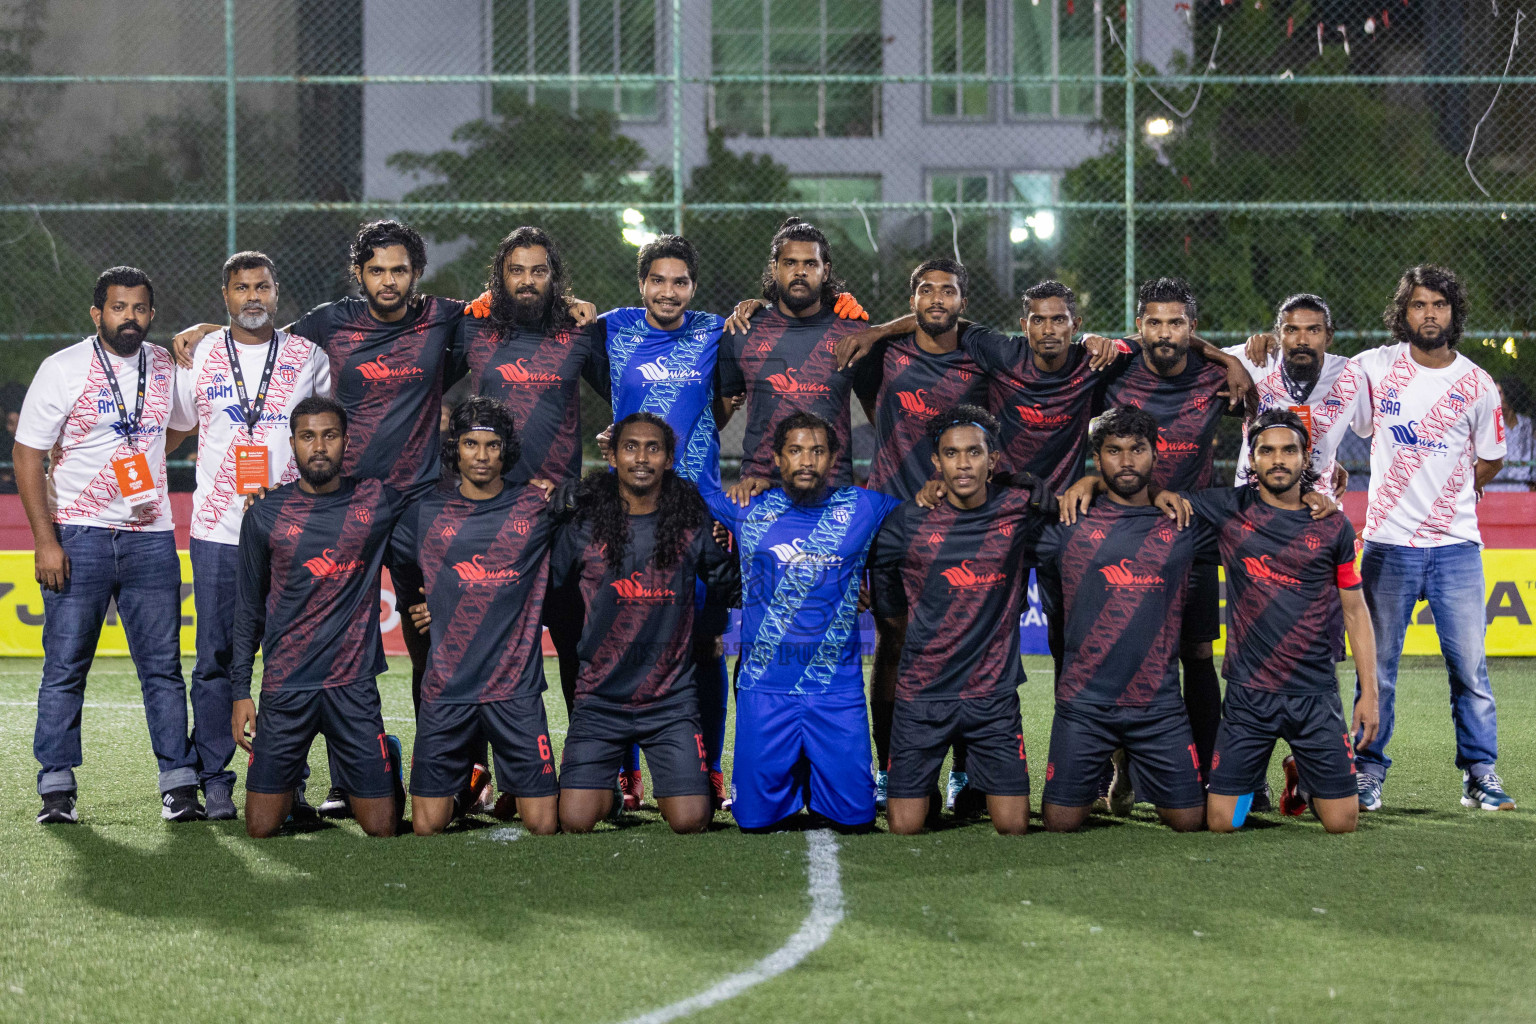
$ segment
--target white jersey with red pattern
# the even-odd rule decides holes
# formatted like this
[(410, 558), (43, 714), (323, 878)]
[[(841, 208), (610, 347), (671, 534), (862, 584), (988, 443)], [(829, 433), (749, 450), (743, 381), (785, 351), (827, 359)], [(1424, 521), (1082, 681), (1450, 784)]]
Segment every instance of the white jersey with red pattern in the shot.
[[(298, 479), (290, 441), (289, 413), (301, 400), (315, 394), (330, 395), (330, 363), (322, 350), (304, 338), (280, 331), (273, 334), (278, 350), (259, 423), (248, 433), (229, 361), (225, 330), (207, 334), (194, 349), (191, 370), (179, 372), (176, 391), (177, 413), (191, 412), (199, 427), (195, 492), (190, 532), (193, 539), (238, 545), (245, 498), (235, 491), (235, 445), (263, 445), (268, 451), (268, 486), (275, 486)], [(248, 401), (254, 403), (268, 354), (268, 344), (235, 344)]]
[[(130, 438), (121, 433), (118, 407), (91, 336), (44, 359), (30, 385), (19, 419), (15, 441), (28, 447), (51, 452), (49, 503), (54, 523), (153, 532), (174, 529), (166, 488), (166, 429), (191, 430), (196, 421), (173, 413), (173, 393), (177, 369), (166, 349), (146, 342), (142, 346), (146, 356), (145, 394), (141, 420)], [(112, 461), (138, 452), (146, 457), (157, 492), (156, 499), (136, 509), (123, 498)], [(116, 376), (129, 417), (133, 415), (139, 384), (139, 355), (122, 360), (104, 346), (111, 372)]]
[(1407, 344), (1397, 343), (1366, 351), (1355, 357), (1369, 379), (1374, 423), (1368, 512), (1362, 538), (1368, 542), (1418, 547), (1434, 547), (1467, 542), (1482, 544), (1477, 521), (1474, 483), (1476, 461), (1502, 459), (1506, 451), (1501, 404), (1492, 377), (1459, 352), (1450, 366), (1434, 370), (1413, 360)]
[[(1253, 379), (1261, 413), (1273, 409), (1289, 409), (1296, 412), (1309, 427), (1312, 443), (1312, 466), (1320, 475), (1319, 488), (1331, 493), (1337, 450), (1347, 431), (1352, 428), (1361, 436), (1369, 436), (1372, 420), (1369, 386), (1364, 371), (1354, 359), (1325, 353), (1318, 379), (1304, 403), (1293, 400), (1286, 386), (1280, 353), (1272, 354), (1262, 367), (1247, 359), (1245, 345), (1236, 345), (1222, 350), (1238, 359)], [(1247, 430), (1253, 420), (1245, 419), (1235, 481), (1236, 486), (1247, 484), (1249, 477), (1249, 452), (1247, 444)]]

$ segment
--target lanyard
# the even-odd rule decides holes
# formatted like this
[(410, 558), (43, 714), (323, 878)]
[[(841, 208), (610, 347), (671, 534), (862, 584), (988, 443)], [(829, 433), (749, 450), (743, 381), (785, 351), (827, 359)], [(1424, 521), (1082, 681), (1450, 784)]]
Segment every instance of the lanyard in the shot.
[(126, 405), (117, 376), (109, 360), (98, 335), (93, 340), (97, 357), (105, 372), (116, 406), (119, 420), (115, 428), (132, 444), (134, 440), (134, 434), (141, 423), (144, 404), (147, 375), (147, 363), (146, 354), (142, 342), (138, 354), (138, 383), (135, 408), (132, 420), (128, 417)]
[(276, 331), (269, 342), (269, 348), (254, 402), (249, 400), (237, 348), (229, 331), (225, 331), (226, 350), (248, 434), (253, 436), (255, 426), (259, 423), (276, 360), (278, 336)]

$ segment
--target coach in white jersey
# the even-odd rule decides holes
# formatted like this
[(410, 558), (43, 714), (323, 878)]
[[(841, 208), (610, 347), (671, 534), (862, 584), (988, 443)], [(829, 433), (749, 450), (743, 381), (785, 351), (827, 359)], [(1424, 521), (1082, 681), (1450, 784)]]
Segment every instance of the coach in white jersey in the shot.
[(190, 545), (197, 629), (197, 659), (191, 676), (193, 739), (208, 818), (227, 821), (237, 816), (232, 794), (236, 776), (228, 769), (235, 747), (230, 725), (232, 706), (229, 671), (232, 659), (239, 535), (247, 494), (297, 479), (297, 468), (289, 441), (289, 410), (306, 397), (331, 391), (329, 362), (320, 349), (305, 339), (273, 327), (279, 291), (273, 261), (261, 252), (234, 253), (222, 267), (222, 295), (230, 319), (226, 328), (203, 337), (194, 350), (190, 371), (180, 370), (176, 391), (177, 411), (191, 413), (198, 423), (197, 486), (194, 495)]
[[(1361, 436), (1369, 436), (1372, 421), (1369, 386), (1364, 372), (1355, 360), (1328, 352), (1335, 333), (1330, 308), (1321, 297), (1306, 292), (1288, 297), (1279, 306), (1272, 335), (1255, 336), (1255, 344), (1233, 346), (1223, 350), (1239, 360), (1255, 382), (1259, 414), (1274, 409), (1290, 410), (1300, 416), (1312, 439), (1311, 459), (1313, 467), (1332, 492), (1336, 501), (1341, 501), (1348, 477), (1335, 458), (1340, 443), (1352, 427)], [(1247, 485), (1250, 472), (1245, 426), (1235, 485)], [(1254, 363), (1253, 357), (1262, 355), (1264, 363)]]
[(1370, 487), (1361, 573), (1376, 636), (1381, 725), (1376, 739), (1357, 756), (1357, 785), (1362, 810), (1379, 809), (1383, 781), (1391, 761), (1385, 751), (1393, 732), (1395, 683), (1402, 645), (1415, 601), (1427, 598), (1448, 672), (1458, 765), (1463, 771), (1463, 805), (1491, 810), (1515, 808), (1494, 769), (1497, 756), (1496, 710), (1484, 653), (1485, 595), (1476, 507), (1484, 486), (1499, 472), (1506, 451), (1502, 413), (1493, 380), (1456, 348), (1468, 317), (1464, 287), (1449, 269), (1425, 264), (1405, 271), (1384, 317), (1396, 341), (1355, 357), (1369, 378), (1374, 419)]
[(180, 570), (166, 485), (166, 446), (179, 444), (195, 423), (172, 410), (176, 368), (167, 350), (144, 341), (154, 314), (152, 282), (140, 269), (115, 266), (97, 278), (91, 311), (97, 333), (43, 360), (29, 388), (18, 423), (14, 456), (17, 485), (35, 539), (35, 576), (44, 593), (43, 661), (34, 744), (42, 806), (39, 824), (77, 821), (75, 768), (82, 763), (81, 718), (86, 681), (108, 606), (114, 598), (141, 684), (151, 741), (158, 763), (163, 818), (175, 821), (198, 819), (196, 758), (187, 731), (186, 691), (180, 665)]

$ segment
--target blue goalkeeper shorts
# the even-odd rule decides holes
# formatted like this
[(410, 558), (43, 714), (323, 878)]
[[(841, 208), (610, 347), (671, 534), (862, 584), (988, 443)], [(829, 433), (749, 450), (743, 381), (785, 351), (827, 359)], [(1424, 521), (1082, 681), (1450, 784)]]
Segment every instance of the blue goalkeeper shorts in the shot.
[(869, 726), (863, 692), (810, 695), (761, 691), (752, 687), (737, 692), (736, 734), (732, 779), (733, 798), (732, 813), (742, 828), (765, 828), (807, 807), (840, 826), (859, 827), (872, 823), (876, 813)]

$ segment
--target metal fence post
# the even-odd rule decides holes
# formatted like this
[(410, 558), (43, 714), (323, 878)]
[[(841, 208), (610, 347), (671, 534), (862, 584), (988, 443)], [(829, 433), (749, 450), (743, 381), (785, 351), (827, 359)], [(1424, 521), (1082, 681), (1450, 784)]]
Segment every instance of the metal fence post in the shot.
[(226, 119), (225, 156), (226, 253), (230, 254), (236, 252), (237, 220), (237, 206), (236, 87), (235, 28), (235, 0), (225, 0), (225, 68), (226, 90), (225, 115)]
[(681, 0), (672, 0), (672, 62), (673, 66), (671, 115), (672, 125), (672, 198), (674, 217), (674, 234), (682, 235), (684, 230), (684, 213), (682, 103), (683, 64), (681, 35), (682, 29)]
[(1124, 263), (1124, 319), (1126, 332), (1130, 333), (1134, 328), (1136, 287), (1135, 272), (1135, 157), (1136, 123), (1134, 91), (1135, 59), (1137, 51), (1136, 0), (1125, 0), (1126, 24), (1124, 86), (1125, 90), (1124, 109), (1124, 189), (1125, 246)]

